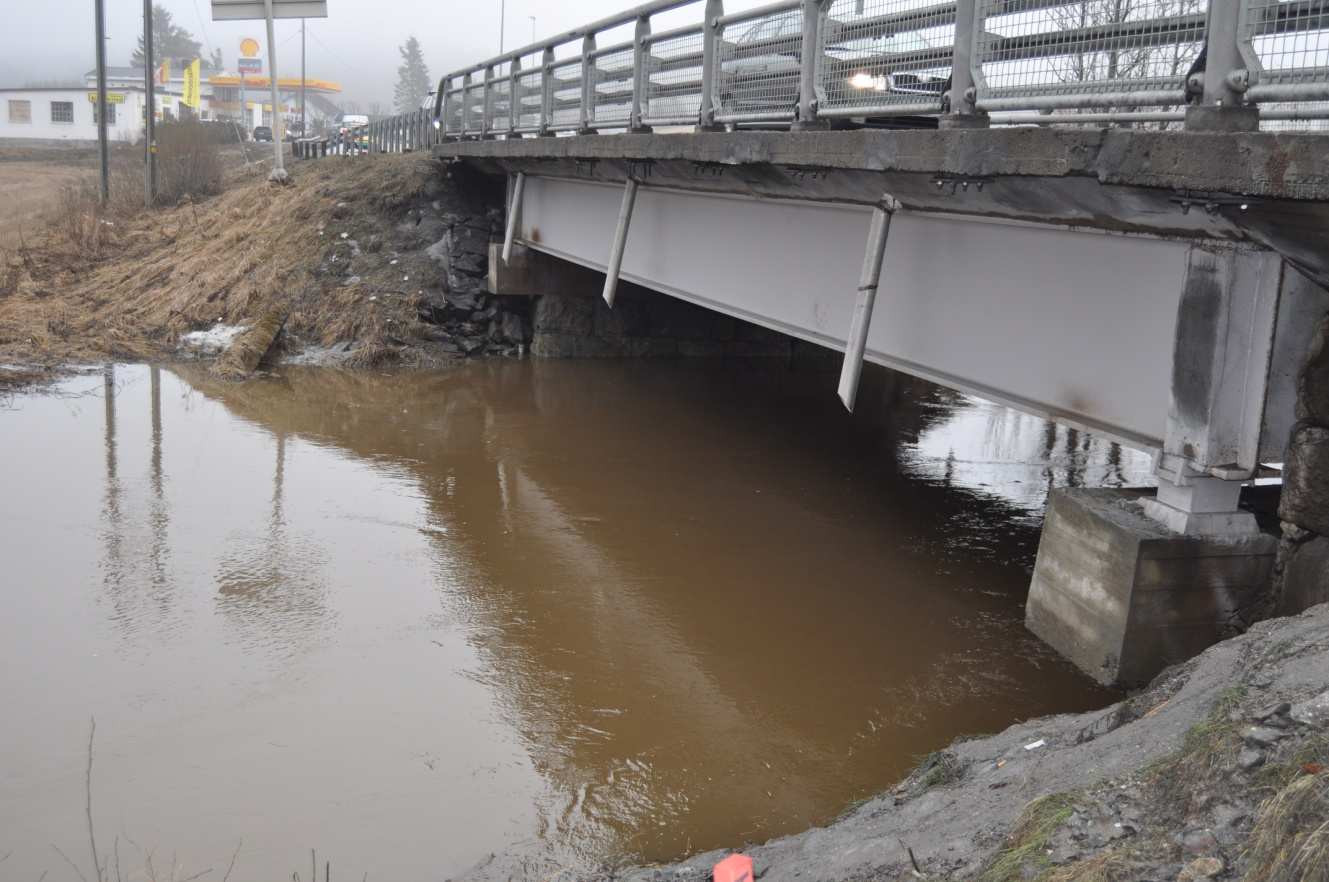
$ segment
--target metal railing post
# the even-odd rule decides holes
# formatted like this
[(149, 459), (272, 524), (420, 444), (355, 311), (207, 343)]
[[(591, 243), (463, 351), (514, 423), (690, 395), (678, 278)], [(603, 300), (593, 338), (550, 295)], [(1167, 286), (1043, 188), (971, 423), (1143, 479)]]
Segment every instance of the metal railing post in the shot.
[(472, 82), (472, 74), (468, 73), (463, 76), (461, 96), (462, 103), (461, 132), (462, 137), (469, 134), (471, 111), (470, 89)]
[(643, 15), (637, 19), (634, 32), (633, 49), (633, 73), (631, 107), (628, 128), (628, 132), (639, 133), (651, 132), (651, 128), (643, 123), (644, 108), (647, 98), (647, 89), (649, 84), (651, 55), (647, 40), (651, 32), (650, 15)]
[(981, 0), (957, 0), (955, 33), (950, 88), (943, 98), (944, 112), (938, 123), (944, 128), (980, 128), (989, 126), (988, 115), (977, 110), (977, 85), (975, 75), (975, 61), (978, 39), (981, 32), (979, 25), (979, 7)]
[(510, 64), (509, 76), (508, 97), (509, 108), (507, 133), (509, 137), (517, 137), (516, 132), (519, 123), (522, 93), (521, 95), (520, 75), (522, 70), (520, 57), (514, 57)]
[(820, 53), (819, 38), (822, 14), (826, 4), (824, 0), (802, 0), (802, 32), (798, 102), (793, 129), (800, 130), (825, 127), (826, 123), (817, 119), (818, 100), (817, 91), (817, 74)]
[(481, 133), (481, 138), (491, 138), (492, 120), (492, 102), (494, 67), (491, 65), (485, 68), (483, 84)]
[(592, 55), (596, 48), (596, 35), (592, 31), (583, 38), (582, 47), (580, 121), (578, 134), (594, 134), (595, 101), (597, 92), (596, 85), (597, 64)]
[(549, 135), (553, 116), (554, 80), (554, 68), (555, 56), (553, 47), (549, 46), (544, 49), (542, 60), (541, 99), (538, 135), (543, 136)]
[(629, 176), (627, 180), (608, 261), (602, 297), (610, 309), (614, 305), (622, 261), (639, 184), (637, 180)]
[(509, 212), (501, 254), (502, 260), (505, 265), (509, 263), (515, 237), (520, 224), (521, 212), (526, 176), (524, 172), (517, 172), (512, 193), (512, 202), (509, 208)]
[(875, 299), (880, 278), (892, 218), (899, 205), (893, 197), (887, 195), (874, 207), (870, 225), (867, 244), (854, 311), (852, 315), (838, 389), (838, 394), (847, 410), (852, 412), (854, 408)]
[(717, 86), (719, 28), (717, 19), (724, 14), (723, 0), (706, 0), (704, 19), (703, 42), (702, 88), (698, 125), (698, 130), (716, 130), (715, 116), (717, 111)]
[(1187, 108), (1185, 127), (1189, 130), (1232, 131), (1253, 131), (1259, 128), (1259, 107), (1244, 104), (1243, 94), (1249, 85), (1249, 72), (1245, 65), (1241, 49), (1240, 20), (1249, 0), (1229, 0), (1229, 2), (1211, 2), (1208, 7), (1204, 72), (1195, 76), (1203, 76), (1203, 95), (1201, 103)]

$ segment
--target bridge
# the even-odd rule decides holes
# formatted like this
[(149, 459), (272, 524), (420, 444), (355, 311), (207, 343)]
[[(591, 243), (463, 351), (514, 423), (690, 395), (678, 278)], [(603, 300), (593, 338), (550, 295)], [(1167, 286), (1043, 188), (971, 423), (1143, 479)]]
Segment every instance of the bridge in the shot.
[[(371, 124), (368, 141), (374, 151), (422, 150), (508, 180), (505, 239), (490, 259), (500, 268), (514, 258), (575, 263), (604, 273), (602, 296), (612, 307), (620, 279), (844, 353), (838, 395), (852, 410), (862, 363), (872, 362), (1118, 439), (1156, 455), (1157, 492), (1065, 491), (1052, 497), (1028, 604), (1029, 627), (1103, 682), (1136, 683), (1294, 597), (1329, 598), (1329, 500), (1306, 503), (1307, 488), (1329, 488), (1329, 446), (1307, 431), (1329, 432), (1329, 404), (1303, 368), (1325, 354), (1316, 333), (1329, 302), (1329, 0), (957, 0), (788, 0), (728, 13), (720, 0), (658, 0), (451, 73), (440, 80), (434, 108)], [(1257, 478), (1282, 474), (1281, 519), (1260, 521), (1251, 503)]]

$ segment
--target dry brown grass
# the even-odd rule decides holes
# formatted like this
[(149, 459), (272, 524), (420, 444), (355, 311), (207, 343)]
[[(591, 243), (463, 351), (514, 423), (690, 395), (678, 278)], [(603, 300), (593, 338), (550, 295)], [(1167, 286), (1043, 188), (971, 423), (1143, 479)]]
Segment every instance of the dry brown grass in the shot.
[(222, 186), (223, 168), (216, 136), (209, 128), (195, 122), (176, 122), (163, 125), (155, 129), (158, 146), (158, 202), (173, 204), (186, 197), (197, 199), (217, 194)]
[(386, 344), (390, 328), (414, 324), (413, 305), (408, 298), (385, 299), (366, 310), (367, 292), (320, 279), (315, 271), (320, 255), (330, 243), (317, 229), (341, 201), (353, 212), (387, 212), (417, 196), (438, 167), (420, 155), (294, 163), (295, 186), (279, 187), (266, 184), (266, 167), (257, 165), (231, 174), (221, 195), (200, 201), (189, 199), (171, 208), (114, 214), (115, 206), (105, 212), (77, 211), (27, 247), (0, 255), (0, 359), (84, 360), (106, 358), (147, 358), (173, 351), (181, 333), (220, 322), (249, 324), (272, 308), (289, 312), (287, 330), (326, 344), (346, 340), (373, 346)]
[(1039, 882), (1129, 882), (1135, 878), (1126, 851), (1119, 849), (1108, 849), (1088, 858), (1066, 865), (1054, 868), (1039, 878)]
[(1329, 882), (1329, 772), (1299, 775), (1261, 804), (1246, 849), (1248, 865), (1243, 882)]

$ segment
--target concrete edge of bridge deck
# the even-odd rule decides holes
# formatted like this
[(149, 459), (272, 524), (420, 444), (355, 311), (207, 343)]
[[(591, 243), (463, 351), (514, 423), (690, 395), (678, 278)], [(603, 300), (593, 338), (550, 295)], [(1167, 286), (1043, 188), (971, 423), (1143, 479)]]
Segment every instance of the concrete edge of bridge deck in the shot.
[(502, 160), (571, 159), (592, 162), (672, 160), (723, 165), (770, 164), (830, 169), (891, 171), (962, 175), (1089, 176), (1108, 184), (1313, 201), (1329, 200), (1329, 133), (1203, 132), (1005, 127), (988, 129), (904, 130), (690, 132), (449, 141), (433, 148), (437, 158)]

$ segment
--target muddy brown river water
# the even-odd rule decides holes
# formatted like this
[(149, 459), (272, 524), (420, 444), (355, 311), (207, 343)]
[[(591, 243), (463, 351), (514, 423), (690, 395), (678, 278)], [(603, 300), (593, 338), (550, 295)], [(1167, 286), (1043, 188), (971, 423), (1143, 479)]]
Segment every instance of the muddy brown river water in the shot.
[(90, 716), (97, 720), (91, 803), (100, 854), (118, 851), (124, 878), (144, 879), (148, 854), (158, 878), (220, 878), (238, 847), (234, 880), (307, 879), (311, 847), (339, 879), (445, 879), (497, 850), (519, 851), (549, 869), (678, 857), (690, 851), (767, 838), (830, 820), (959, 735), (996, 731), (1021, 718), (1099, 706), (1112, 699), (1022, 630), (1022, 606), (1047, 487), (1144, 482), (1149, 460), (1083, 433), (879, 371), (869, 373), (856, 416), (841, 413), (825, 372), (733, 363), (477, 362), (444, 373), (376, 375), (307, 368), (239, 386), (220, 383), (193, 366), (118, 366), (65, 379), (55, 390), (0, 402), (0, 861), (2, 879), (76, 878), (56, 846), (91, 877), (84, 781)]

